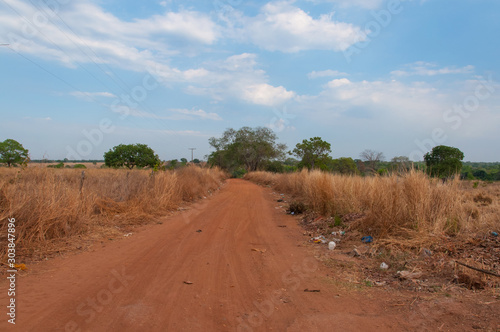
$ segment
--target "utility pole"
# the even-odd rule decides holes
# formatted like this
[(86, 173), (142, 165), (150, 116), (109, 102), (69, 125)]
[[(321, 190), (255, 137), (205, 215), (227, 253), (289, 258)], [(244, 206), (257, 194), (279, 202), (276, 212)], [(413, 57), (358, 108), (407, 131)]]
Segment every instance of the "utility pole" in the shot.
[(195, 148), (189, 148), (190, 151), (191, 149), (191, 154), (192, 156), (191, 161), (192, 163), (194, 159), (193, 158), (193, 151), (197, 149)]

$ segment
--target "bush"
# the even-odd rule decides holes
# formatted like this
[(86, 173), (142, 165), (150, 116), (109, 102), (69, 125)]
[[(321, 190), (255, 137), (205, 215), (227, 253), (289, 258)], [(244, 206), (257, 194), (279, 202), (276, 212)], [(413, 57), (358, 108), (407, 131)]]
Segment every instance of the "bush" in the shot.
[(247, 173), (246, 169), (242, 168), (237, 168), (239, 169), (234, 170), (231, 175), (232, 178), (243, 178), (246, 173)]
[(64, 168), (64, 164), (65, 163), (61, 162), (55, 165), (49, 165), (46, 167), (51, 168), (55, 168), (59, 169)]
[(288, 209), (290, 213), (295, 214), (301, 214), (305, 212), (306, 211), (306, 207), (304, 203), (295, 201), (293, 202), (291, 202)]
[(73, 167), (73, 168), (78, 169), (86, 169), (87, 167), (85, 165), (81, 164), (75, 164)]

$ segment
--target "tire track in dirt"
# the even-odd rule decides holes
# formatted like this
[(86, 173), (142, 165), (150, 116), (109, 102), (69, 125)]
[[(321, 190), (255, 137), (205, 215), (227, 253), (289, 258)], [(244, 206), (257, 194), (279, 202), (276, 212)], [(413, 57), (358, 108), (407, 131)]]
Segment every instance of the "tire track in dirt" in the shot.
[[(340, 291), (327, 281), (311, 251), (298, 246), (301, 242), (300, 229), (294, 218), (283, 214), (269, 198), (269, 190), (242, 180), (228, 180), (227, 185), (216, 195), (192, 206), (189, 210), (165, 219), (163, 224), (150, 226), (126, 239), (110, 243), (103, 248), (42, 263), (32, 267), (38, 271), (19, 278), (16, 330), (23, 331), (277, 331), (357, 331), (369, 329), (402, 331), (406, 329), (403, 319), (384, 312), (384, 303), (364, 303), (360, 294), (336, 296)], [(306, 293), (304, 288), (321, 289), (321, 293)], [(4, 304), (6, 294), (1, 293), (0, 299)], [(0, 328), (5, 331), (5, 320), (0, 323)], [(277, 228), (286, 223), (288, 228)], [(251, 249), (266, 250), (262, 253)]]

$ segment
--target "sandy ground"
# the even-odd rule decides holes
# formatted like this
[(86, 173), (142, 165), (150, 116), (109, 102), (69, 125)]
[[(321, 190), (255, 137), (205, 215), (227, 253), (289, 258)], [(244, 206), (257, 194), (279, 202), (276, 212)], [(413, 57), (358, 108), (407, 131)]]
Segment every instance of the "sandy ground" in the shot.
[(436, 295), (428, 296), (379, 288), (354, 288), (334, 278), (337, 273), (318, 260), (318, 248), (305, 242), (302, 230), (294, 217), (284, 214), (271, 198), (270, 190), (242, 180), (230, 180), (217, 195), (191, 206), (189, 210), (167, 218), (159, 225), (150, 225), (124, 239), (95, 245), (92, 250), (39, 263), (16, 277), (16, 325), (7, 323), (7, 284), (4, 278), (0, 283), (0, 303), (5, 313), (1, 313), (0, 331), (311, 331), (500, 331), (500, 301), (486, 295)]

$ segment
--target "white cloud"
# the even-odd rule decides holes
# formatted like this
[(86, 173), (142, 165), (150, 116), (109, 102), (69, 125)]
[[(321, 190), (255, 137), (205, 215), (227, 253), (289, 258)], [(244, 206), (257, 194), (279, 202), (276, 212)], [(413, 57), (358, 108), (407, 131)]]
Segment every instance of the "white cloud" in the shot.
[(74, 92), (70, 92), (69, 95), (79, 98), (86, 99), (88, 100), (89, 99), (91, 100), (97, 97), (102, 97), (111, 98), (116, 97), (115, 95), (109, 92), (94, 92), (76, 91), (72, 91)]
[(360, 7), (366, 9), (375, 9), (380, 7), (384, 2), (384, 0), (311, 0), (314, 2), (328, 2), (335, 3), (342, 7)]
[(77, 67), (78, 64), (87, 63), (113, 64), (120, 68), (138, 71), (143, 71), (145, 62), (156, 62), (166, 64), (166, 57), (182, 53), (193, 53), (203, 45), (212, 45), (219, 37), (219, 29), (207, 14), (186, 10), (176, 12), (166, 11), (160, 15), (155, 15), (148, 18), (129, 21), (123, 21), (90, 1), (86, 0), (68, 3), (57, 8), (57, 16), (49, 9), (43, 7), (43, 3), (39, 3), (43, 10), (19, 0), (12, 0), (8, 3), (25, 19), (21, 19), (6, 8), (0, 8), (0, 34), (6, 37), (12, 48), (22, 53), (33, 54), (40, 58), (60, 62), (70, 67)]
[[(273, 86), (268, 83), (268, 78), (264, 70), (258, 68), (257, 58), (256, 54), (244, 53), (231, 56), (221, 61), (217, 61), (207, 62), (203, 64), (203, 76), (193, 77), (188, 80), (185, 74), (179, 78), (190, 84), (185, 91), (188, 93), (198, 95), (208, 95), (215, 101), (220, 101), (228, 99), (237, 99), (252, 103), (259, 105), (270, 106), (275, 106), (285, 102), (291, 99), (295, 96), (295, 92), (288, 90), (282, 86)], [(170, 71), (165, 74), (169, 77)]]
[(182, 115), (186, 115), (188, 119), (192, 119), (196, 118), (200, 119), (215, 120), (219, 121), (223, 119), (216, 113), (211, 112), (207, 113), (206, 111), (199, 109), (198, 110), (192, 109), (193, 110), (185, 109), (172, 109), (171, 111), (182, 114)]
[(327, 83), (327, 86), (330, 88), (335, 88), (351, 84), (350, 80), (346, 78), (341, 78), (343, 79), (335, 79)]
[(243, 93), (243, 98), (246, 100), (256, 104), (269, 106), (273, 106), (281, 104), (289, 100), (294, 97), (295, 93), (293, 91), (289, 91), (285, 88), (281, 86), (277, 87), (272, 86), (268, 84), (263, 83), (261, 84), (251, 85), (247, 87)]
[(240, 32), (244, 39), (249, 40), (260, 47), (269, 51), (297, 52), (305, 50), (327, 50), (342, 51), (348, 48), (352, 45), (366, 39), (366, 35), (362, 29), (351, 24), (333, 21), (331, 15), (322, 15), (318, 18), (314, 18), (300, 8), (293, 6), (288, 2), (269, 2), (261, 8), (261, 12), (256, 17), (246, 17), (240, 18), (242, 21), (242, 28)]
[(28, 116), (24, 116), (23, 119), (26, 120), (43, 121), (52, 121), (52, 118), (51, 117), (47, 117), (41, 118)]
[(140, 118), (145, 118), (161, 120), (196, 120), (200, 119), (205, 120), (212, 120), (219, 121), (223, 119), (216, 113), (211, 112), (207, 112), (201, 109), (170, 109), (159, 114), (151, 112), (144, 111), (139, 109), (129, 109), (128, 116)]
[(348, 76), (348, 74), (343, 72), (340, 72), (336, 70), (332, 70), (328, 69), (330, 70), (317, 71), (313, 71), (309, 73), (307, 75), (309, 79), (321, 78), (322, 77), (341, 76)]
[(394, 76), (430, 76), (452, 74), (472, 74), (474, 71), (474, 66), (469, 65), (462, 67), (446, 67), (440, 68), (435, 64), (424, 62), (417, 62), (405, 66), (406, 70), (398, 70), (390, 72)]

